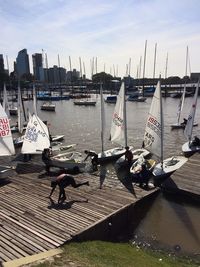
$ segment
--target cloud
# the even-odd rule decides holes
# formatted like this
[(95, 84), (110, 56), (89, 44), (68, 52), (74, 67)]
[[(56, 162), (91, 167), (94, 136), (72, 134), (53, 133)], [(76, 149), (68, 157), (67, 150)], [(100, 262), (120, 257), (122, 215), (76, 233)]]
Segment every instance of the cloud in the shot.
[(154, 44), (158, 44), (156, 73), (164, 72), (167, 51), (169, 54), (169, 75), (184, 75), (184, 66), (186, 46), (188, 45), (190, 49), (191, 63), (192, 69), (198, 70), (200, 61), (198, 54), (199, 39), (198, 35), (199, 31), (199, 16), (198, 12), (200, 5), (199, 0), (192, 0), (189, 5), (187, 0), (180, 1), (148, 0), (115, 0), (109, 1), (101, 0), (78, 0), (74, 1), (70, 0), (37, 0), (27, 1), (23, 0), (13, 1), (10, 0), (6, 1), (0, 0), (0, 24), (5, 26), (1, 29), (0, 49), (0, 53), (7, 54), (11, 62), (15, 59), (19, 50), (27, 48), (29, 55), (38, 52), (44, 49), (48, 56), (49, 66), (57, 64), (57, 54), (60, 54), (61, 64), (69, 68), (68, 57), (71, 56), (75, 68), (79, 68), (79, 55), (85, 61), (87, 72), (90, 73), (90, 59), (93, 57), (98, 57), (98, 69), (102, 71), (105, 63), (107, 70), (117, 65), (121, 76), (126, 72), (126, 65), (131, 57), (132, 59), (132, 75), (136, 74), (137, 68), (140, 58), (144, 53), (144, 42), (148, 39), (146, 70), (146, 75), (151, 77), (153, 70)]

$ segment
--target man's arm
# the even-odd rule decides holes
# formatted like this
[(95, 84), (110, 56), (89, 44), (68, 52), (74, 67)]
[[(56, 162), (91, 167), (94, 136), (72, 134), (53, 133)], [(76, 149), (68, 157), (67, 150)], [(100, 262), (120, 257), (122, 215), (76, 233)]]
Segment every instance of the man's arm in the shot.
[(53, 193), (56, 187), (57, 186), (53, 187), (49, 196), (50, 198)]

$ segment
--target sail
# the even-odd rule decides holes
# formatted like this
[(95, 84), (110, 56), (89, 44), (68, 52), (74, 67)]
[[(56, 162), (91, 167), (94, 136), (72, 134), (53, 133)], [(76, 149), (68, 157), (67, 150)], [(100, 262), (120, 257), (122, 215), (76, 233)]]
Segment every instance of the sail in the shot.
[(0, 155), (3, 156), (14, 155), (15, 153), (14, 145), (13, 143), (13, 139), (11, 133), (10, 127), (9, 120), (6, 113), (3, 108), (1, 104), (0, 105)]
[(192, 102), (192, 106), (188, 117), (186, 126), (184, 132), (185, 137), (186, 137), (190, 142), (192, 138), (192, 134), (194, 119), (196, 111), (197, 100), (199, 87), (199, 80), (195, 91), (195, 92)]
[(177, 123), (179, 126), (180, 118), (183, 108), (185, 99), (186, 87), (186, 82), (184, 85), (184, 89), (181, 97), (180, 100), (178, 108), (177, 117)]
[(18, 87), (18, 103), (17, 107), (18, 111), (18, 128), (20, 133), (22, 133), (24, 125), (25, 119), (23, 109), (22, 103), (21, 90), (19, 84)]
[(161, 159), (163, 158), (163, 123), (162, 108), (162, 104), (161, 85), (159, 80), (155, 91), (154, 94), (151, 105), (147, 120), (144, 137), (144, 147), (150, 151), (151, 153), (155, 155)]
[(3, 108), (9, 118), (10, 115), (8, 101), (7, 93), (5, 84), (4, 84), (3, 99)]
[(118, 95), (116, 104), (112, 119), (111, 130), (110, 135), (111, 133), (111, 141), (117, 144), (124, 146), (126, 146), (126, 135), (125, 128), (126, 124), (125, 119), (125, 85), (123, 81)]
[(41, 121), (39, 117), (34, 114), (33, 115), (29, 120), (24, 137), (23, 145), (22, 148), (21, 152), (25, 154), (32, 154), (40, 152), (38, 151), (43, 151), (44, 148), (49, 148), (50, 146), (49, 134), (47, 126)]
[(101, 86), (100, 90), (101, 106), (101, 134), (102, 150), (103, 153), (104, 149), (104, 139), (105, 135), (104, 137), (105, 133), (105, 114), (104, 101), (103, 94), (102, 83)]

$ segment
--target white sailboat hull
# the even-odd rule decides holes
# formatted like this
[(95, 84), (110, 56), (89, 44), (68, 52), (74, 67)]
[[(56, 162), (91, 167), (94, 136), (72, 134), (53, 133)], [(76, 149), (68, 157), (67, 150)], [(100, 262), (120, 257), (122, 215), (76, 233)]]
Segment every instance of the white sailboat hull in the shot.
[(83, 162), (84, 158), (83, 158), (81, 153), (77, 152), (68, 152), (64, 153), (51, 157), (51, 166), (63, 168), (72, 169), (75, 167), (81, 168), (79, 169), (85, 168), (86, 164), (87, 163)]
[[(151, 153), (147, 150), (143, 148), (135, 149), (131, 148), (133, 149), (130, 149), (133, 155), (133, 159), (132, 162), (135, 162), (136, 161), (141, 157), (145, 158), (149, 156), (150, 154)], [(125, 155), (122, 156), (118, 159), (116, 163), (120, 166), (120, 165), (122, 166), (125, 162)]]
[(200, 146), (196, 146), (192, 144), (192, 143), (188, 141), (189, 142), (184, 143), (182, 147), (182, 150), (184, 154), (191, 154), (197, 152), (199, 152), (200, 150)]
[[(181, 124), (175, 123), (177, 124), (172, 124), (171, 127), (173, 129), (184, 129), (186, 125), (185, 124)], [(198, 126), (198, 123), (194, 122), (196, 123), (193, 123), (193, 127)]]
[(100, 163), (103, 162), (108, 161), (115, 160), (121, 157), (125, 152), (126, 151), (125, 148), (121, 147), (116, 147), (118, 148), (113, 148), (105, 151), (98, 154), (98, 160)]
[(159, 178), (170, 176), (171, 174), (182, 166), (186, 163), (188, 159), (186, 157), (182, 156), (175, 156), (168, 158), (163, 161), (163, 165), (162, 167), (161, 163), (156, 164), (154, 168), (152, 173), (156, 179)]

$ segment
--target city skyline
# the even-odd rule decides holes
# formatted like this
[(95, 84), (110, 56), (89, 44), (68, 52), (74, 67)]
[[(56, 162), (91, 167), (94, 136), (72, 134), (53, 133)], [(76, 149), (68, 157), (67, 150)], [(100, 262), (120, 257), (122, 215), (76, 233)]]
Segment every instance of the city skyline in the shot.
[(15, 61), (19, 51), (26, 48), (29, 55), (30, 67), (32, 73), (32, 54), (45, 52), (48, 56), (48, 66), (58, 65), (58, 53), (60, 58), (60, 66), (69, 70), (69, 56), (71, 57), (72, 67), (79, 70), (79, 56), (85, 65), (87, 78), (91, 76), (91, 60), (97, 58), (97, 73), (104, 70), (108, 73), (114, 74), (114, 69), (118, 69), (118, 76), (124, 76), (127, 71), (127, 65), (131, 59), (131, 66), (130, 73), (135, 78), (141, 56), (143, 66), (145, 40), (147, 40), (147, 48), (145, 77), (152, 77), (155, 45), (157, 43), (156, 73), (155, 78), (161, 74), (163, 78), (165, 75), (167, 52), (168, 54), (168, 63), (167, 76), (173, 76), (177, 75), (181, 77), (185, 76), (186, 47), (189, 46), (189, 55), (191, 68), (191, 72), (200, 72), (200, 59), (199, 46), (200, 42), (199, 27), (200, 21), (198, 12), (200, 5), (199, 0), (193, 0), (189, 2), (185, 0), (181, 1), (143, 0), (138, 1), (132, 0), (123, 1), (119, 0), (113, 1), (102, 1), (88, 0), (84, 1), (42, 0), (36, 0), (30, 1), (20, 0), (14, 2), (10, 0), (6, 1), (0, 0), (1, 5), (0, 8), (1, 15), (0, 20), (2, 26), (0, 45), (0, 54), (4, 54), (4, 63), (6, 69), (6, 55), (8, 56), (10, 72), (13, 70), (13, 61)]

